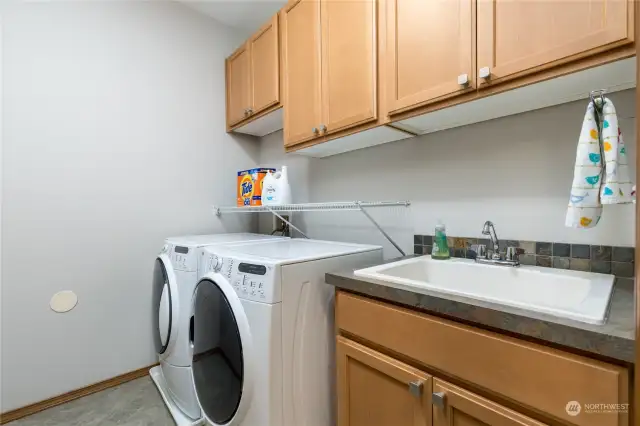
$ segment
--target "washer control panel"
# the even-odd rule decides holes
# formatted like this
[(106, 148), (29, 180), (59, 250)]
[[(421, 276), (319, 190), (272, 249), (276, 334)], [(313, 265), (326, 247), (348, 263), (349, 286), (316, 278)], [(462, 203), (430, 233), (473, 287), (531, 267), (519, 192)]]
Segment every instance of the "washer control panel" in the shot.
[(207, 253), (205, 267), (205, 273), (214, 272), (222, 274), (232, 286), (240, 298), (250, 300), (266, 303), (278, 303), (281, 299), (274, 266), (266, 264), (258, 264), (244, 261), (230, 257), (224, 257), (219, 255)]

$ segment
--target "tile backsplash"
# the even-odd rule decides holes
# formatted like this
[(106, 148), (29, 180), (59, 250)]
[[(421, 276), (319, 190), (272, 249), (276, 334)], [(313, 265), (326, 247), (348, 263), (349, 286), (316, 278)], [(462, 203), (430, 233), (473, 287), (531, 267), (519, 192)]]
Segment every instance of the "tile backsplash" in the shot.
[[(563, 269), (611, 274), (615, 275), (619, 280), (632, 281), (635, 274), (635, 247), (625, 247), (547, 242), (508, 240), (500, 240), (500, 251), (504, 253), (509, 246), (522, 248), (525, 252), (520, 257), (520, 262), (524, 265), (533, 265)], [(490, 239), (484, 239), (461, 237), (448, 237), (449, 250), (452, 257), (467, 258), (473, 258), (472, 252), (468, 249), (475, 244), (485, 244), (489, 255), (492, 254)], [(414, 255), (430, 254), (433, 242), (433, 235), (414, 235)]]

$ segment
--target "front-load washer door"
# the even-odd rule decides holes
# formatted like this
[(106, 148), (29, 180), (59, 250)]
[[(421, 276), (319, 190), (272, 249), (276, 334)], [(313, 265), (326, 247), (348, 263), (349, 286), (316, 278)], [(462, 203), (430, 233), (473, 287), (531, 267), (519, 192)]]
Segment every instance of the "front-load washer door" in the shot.
[(219, 274), (214, 273), (207, 275), (200, 280), (195, 290), (192, 302), (192, 315), (190, 327), (190, 337), (192, 348), (192, 375), (198, 401), (205, 417), (212, 425), (238, 425), (248, 409), (252, 395), (252, 343), (248, 321), (240, 300), (226, 278)]
[(172, 332), (174, 323), (177, 318), (176, 306), (177, 290), (176, 280), (171, 267), (170, 259), (165, 255), (160, 255), (155, 262), (152, 287), (152, 316), (154, 343), (156, 352), (161, 356), (167, 352), (171, 345), (175, 337)]

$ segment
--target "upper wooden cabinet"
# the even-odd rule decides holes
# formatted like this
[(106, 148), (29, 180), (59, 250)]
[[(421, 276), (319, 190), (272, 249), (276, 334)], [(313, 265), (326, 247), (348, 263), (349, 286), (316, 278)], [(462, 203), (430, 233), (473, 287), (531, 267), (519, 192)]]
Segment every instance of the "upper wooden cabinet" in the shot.
[(311, 139), (318, 135), (322, 117), (321, 108), (321, 67), (320, 16), (320, 2), (313, 0), (300, 0), (286, 6), (282, 13), (283, 37), (283, 58), (285, 63), (283, 96), (284, 112), (284, 142), (286, 146)]
[(280, 99), (280, 88), (279, 45), (278, 15), (277, 14), (248, 41), (251, 58), (252, 103), (252, 112), (256, 113), (262, 110), (278, 103)]
[(475, 88), (475, 60), (474, 56), (475, 26), (475, 17), (473, 13), (474, 0), (387, 0), (387, 35), (388, 53), (387, 57), (388, 99), (389, 112), (392, 113), (452, 96)]
[(626, 0), (554, 1), (513, 0), (477, 0), (477, 65), (480, 84), (499, 82), (521, 76), (619, 46), (633, 41), (633, 2)]
[(432, 422), (431, 394), (432, 380), (431, 376), (412, 367), (338, 335), (336, 344), (338, 379), (337, 388), (338, 418), (337, 425), (342, 426), (430, 426)]
[(280, 65), (278, 15), (276, 15), (244, 44), (226, 60), (227, 114), (227, 125), (229, 129), (246, 120), (250, 121), (268, 109), (277, 106), (280, 102)]
[(321, 126), (326, 126), (326, 133), (332, 133), (362, 123), (375, 120), (377, 116), (377, 101), (376, 97), (377, 81), (377, 41), (376, 14), (377, 4), (376, 0), (356, 1), (341, 1), (323, 0), (321, 4), (322, 80), (322, 98), (323, 110)]
[(293, 145), (377, 119), (377, 4), (376, 0), (355, 1), (299, 0), (288, 4), (282, 11), (284, 64), (285, 145)]
[[(283, 128), (285, 151), (322, 157), (414, 136), (576, 100), (576, 93), (586, 93), (595, 89), (627, 86), (627, 59), (634, 55), (635, 3), (631, 0), (572, 0), (554, 1), (524, 0), (288, 0), (286, 5), (227, 60), (227, 130), (261, 136)], [(592, 67), (609, 67), (601, 72), (589, 72)]]
[(250, 51), (246, 43), (229, 57), (226, 62), (227, 88), (227, 118), (228, 126), (233, 126), (246, 118), (251, 104)]

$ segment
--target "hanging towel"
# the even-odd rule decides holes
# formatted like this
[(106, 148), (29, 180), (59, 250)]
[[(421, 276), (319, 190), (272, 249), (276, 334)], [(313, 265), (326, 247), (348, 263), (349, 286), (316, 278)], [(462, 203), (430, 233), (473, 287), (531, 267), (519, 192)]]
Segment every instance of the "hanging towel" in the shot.
[(593, 102), (589, 103), (584, 119), (578, 143), (574, 174), (565, 226), (579, 228), (591, 228), (597, 225), (601, 217), (603, 204), (623, 204), (632, 202), (632, 184), (630, 180), (625, 147), (614, 105), (609, 99), (604, 98), (603, 112), (601, 117), (597, 115)]

